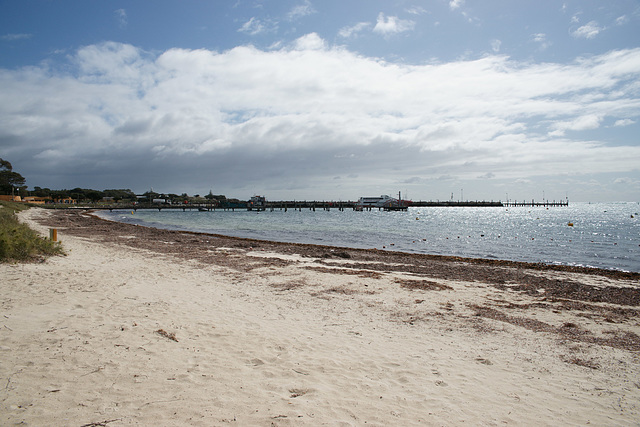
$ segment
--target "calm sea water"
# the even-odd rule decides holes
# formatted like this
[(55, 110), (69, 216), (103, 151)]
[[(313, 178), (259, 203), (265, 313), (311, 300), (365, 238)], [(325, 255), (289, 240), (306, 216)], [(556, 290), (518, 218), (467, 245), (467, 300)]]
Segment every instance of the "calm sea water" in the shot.
[(460, 208), (455, 207), (411, 208), (406, 212), (320, 210), (247, 212), (242, 210), (205, 212), (174, 210), (150, 210), (101, 212), (101, 216), (112, 220), (161, 228), (195, 231), (266, 240), (421, 253), (593, 267), (640, 272), (640, 203), (614, 203), (600, 204), (574, 203), (567, 207)]

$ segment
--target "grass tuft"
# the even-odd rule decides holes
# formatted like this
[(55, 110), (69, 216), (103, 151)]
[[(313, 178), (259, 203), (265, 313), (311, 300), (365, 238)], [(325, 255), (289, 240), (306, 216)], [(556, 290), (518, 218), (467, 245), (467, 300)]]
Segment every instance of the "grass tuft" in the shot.
[(19, 222), (16, 213), (30, 207), (18, 203), (8, 202), (0, 202), (0, 262), (23, 262), (40, 260), (45, 256), (60, 255), (64, 254), (61, 244), (42, 237), (35, 231), (30, 228), (26, 225)]

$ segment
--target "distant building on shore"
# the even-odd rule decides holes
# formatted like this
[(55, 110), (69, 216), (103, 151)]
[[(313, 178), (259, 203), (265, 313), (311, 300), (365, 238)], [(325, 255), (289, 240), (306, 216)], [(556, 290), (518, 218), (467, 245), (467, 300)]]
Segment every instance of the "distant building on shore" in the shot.
[(31, 196), (27, 196), (23, 198), (22, 197), (22, 202), (34, 204), (41, 204), (50, 203), (52, 199), (50, 198), (52, 197), (43, 197)]

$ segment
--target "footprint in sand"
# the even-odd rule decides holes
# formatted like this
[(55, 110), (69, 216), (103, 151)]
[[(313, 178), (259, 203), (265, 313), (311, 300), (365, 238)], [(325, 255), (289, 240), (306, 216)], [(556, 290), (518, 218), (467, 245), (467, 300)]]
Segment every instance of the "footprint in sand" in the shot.
[(250, 360), (249, 364), (257, 367), (258, 366), (264, 365), (264, 363), (261, 359), (255, 358), (251, 360)]

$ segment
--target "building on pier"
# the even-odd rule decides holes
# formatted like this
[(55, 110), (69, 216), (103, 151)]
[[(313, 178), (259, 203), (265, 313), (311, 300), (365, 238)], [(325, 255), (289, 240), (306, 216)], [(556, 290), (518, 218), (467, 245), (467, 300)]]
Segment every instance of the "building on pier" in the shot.
[(399, 193), (399, 198), (394, 198), (387, 195), (382, 195), (379, 197), (361, 197), (355, 205), (354, 209), (359, 211), (366, 210), (371, 210), (372, 208), (376, 208), (386, 210), (406, 210), (410, 204), (410, 201), (402, 200)]
[(251, 211), (254, 210), (258, 211), (262, 211), (266, 210), (266, 198), (263, 196), (253, 196), (247, 204), (247, 210)]
[(391, 203), (393, 201), (397, 201), (397, 199), (394, 199), (387, 195), (382, 195), (379, 197), (361, 197), (356, 204), (356, 209), (359, 210), (374, 208), (383, 208), (387, 204)]

